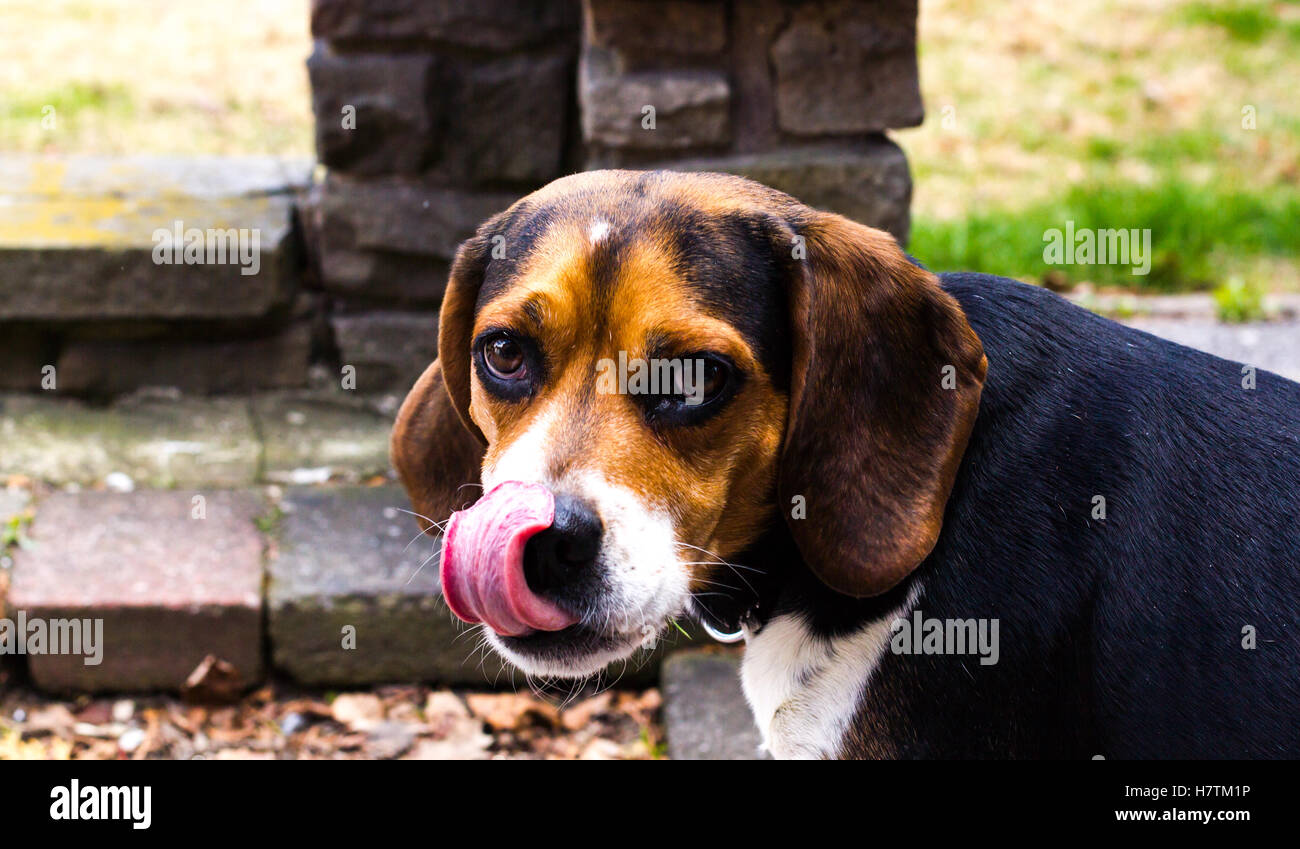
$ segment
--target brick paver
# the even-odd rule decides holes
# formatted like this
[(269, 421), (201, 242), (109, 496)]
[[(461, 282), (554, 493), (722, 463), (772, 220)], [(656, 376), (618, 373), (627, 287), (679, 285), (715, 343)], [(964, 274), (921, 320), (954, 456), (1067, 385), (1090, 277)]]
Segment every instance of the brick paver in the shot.
[(255, 523), (268, 509), (257, 493), (213, 490), (208, 492), (164, 491), (58, 493), (40, 502), (30, 533), (32, 545), (15, 553), (8, 616), (25, 615), (28, 621), (61, 619), (102, 620), (102, 660), (89, 666), (84, 655), (26, 653), (34, 683), (49, 690), (176, 690), (208, 653), (233, 663), (245, 681), (254, 682), (261, 677), (263, 540)]

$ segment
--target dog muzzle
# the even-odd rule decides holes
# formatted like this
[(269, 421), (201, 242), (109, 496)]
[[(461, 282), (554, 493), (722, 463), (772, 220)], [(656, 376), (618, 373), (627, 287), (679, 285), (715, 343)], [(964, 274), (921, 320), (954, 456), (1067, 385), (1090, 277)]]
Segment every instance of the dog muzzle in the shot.
[(524, 572), (524, 549), (530, 537), (551, 526), (555, 513), (554, 496), (541, 484), (505, 481), (493, 488), (468, 509), (453, 514), (444, 534), (440, 573), (444, 599), (454, 615), (468, 623), (485, 623), (500, 636), (519, 636), (535, 631), (557, 631), (574, 624), (580, 619), (530, 590)]

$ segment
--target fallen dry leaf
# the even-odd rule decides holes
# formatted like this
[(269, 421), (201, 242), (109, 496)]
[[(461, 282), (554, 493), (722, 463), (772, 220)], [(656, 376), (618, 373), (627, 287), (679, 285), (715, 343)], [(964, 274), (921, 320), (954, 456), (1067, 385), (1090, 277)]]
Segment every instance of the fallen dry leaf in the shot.
[(612, 701), (612, 694), (608, 691), (584, 700), (564, 710), (561, 715), (563, 727), (570, 731), (578, 731), (587, 726), (595, 716), (607, 713), (611, 709)]
[(76, 725), (77, 721), (75, 717), (67, 707), (61, 704), (54, 704), (31, 710), (23, 724), (23, 730), (27, 732), (39, 732), (59, 734), (68, 732)]
[(241, 675), (234, 665), (209, 653), (187, 678), (181, 689), (182, 698), (187, 702), (194, 704), (230, 704), (239, 699), (243, 686)]
[(469, 710), (465, 703), (460, 698), (450, 691), (435, 691), (430, 693), (426, 699), (423, 711), (427, 720), (442, 717), (455, 717), (466, 718), (470, 716)]
[(470, 694), (466, 696), (466, 701), (472, 714), (482, 719), (494, 730), (519, 730), (531, 724), (540, 723), (551, 726), (559, 725), (559, 712), (555, 706), (527, 695), (511, 693), (507, 694)]
[(369, 693), (356, 693), (352, 694), (342, 694), (336, 697), (331, 705), (331, 715), (334, 720), (354, 731), (363, 731), (384, 719), (384, 710), (380, 697)]

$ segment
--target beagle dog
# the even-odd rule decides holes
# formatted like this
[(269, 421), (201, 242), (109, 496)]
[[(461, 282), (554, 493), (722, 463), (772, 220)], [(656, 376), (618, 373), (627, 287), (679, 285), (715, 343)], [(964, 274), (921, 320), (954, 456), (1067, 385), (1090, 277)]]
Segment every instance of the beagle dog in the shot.
[[(457, 252), (441, 312), (438, 356), (405, 399), (392, 436), (392, 459), (425, 529), (440, 529), (445, 601), (513, 664), (534, 676), (585, 677), (652, 644), (680, 617), (693, 614), (714, 633), (744, 635), (742, 683), (767, 747), (777, 757), (1300, 757), (1300, 385), (1111, 323), (1041, 289), (985, 274), (930, 274), (886, 235), (742, 178), (717, 174), (599, 171), (560, 178), (487, 221)], [(622, 373), (643, 364), (685, 363), (656, 381)]]

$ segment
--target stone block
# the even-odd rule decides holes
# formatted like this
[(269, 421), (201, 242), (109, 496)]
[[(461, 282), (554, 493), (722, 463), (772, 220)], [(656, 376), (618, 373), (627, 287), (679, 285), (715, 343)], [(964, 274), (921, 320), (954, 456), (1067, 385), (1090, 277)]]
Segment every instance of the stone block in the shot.
[[(583, 52), (579, 70), (579, 95), (583, 136), (589, 144), (619, 148), (658, 150), (688, 149), (725, 145), (730, 139), (730, 87), (726, 75), (720, 71), (698, 70), (673, 70), (621, 72), (611, 52), (588, 45)], [(654, 129), (648, 127), (648, 107), (653, 107)]]
[(867, 225), (888, 231), (905, 245), (909, 234), (909, 209), (911, 194), (911, 180), (904, 152), (888, 139), (879, 137), (855, 144), (778, 150), (768, 153), (669, 162), (662, 166), (676, 170), (725, 172), (745, 176), (789, 194), (812, 207), (839, 213)]
[[(277, 531), (278, 551), (270, 563), (268, 591), (269, 626), (274, 665), (302, 683), (347, 685), (415, 681), (482, 686), (510, 681), (494, 653), (479, 655), (476, 638), (450, 614), (441, 598), (434, 538), (415, 539), (418, 529), (403, 492), (398, 487), (291, 489), (282, 500), (283, 515)], [(346, 628), (355, 638), (355, 647), (345, 647)]]
[(867, 133), (919, 125), (923, 118), (916, 58), (916, 0), (864, 3), (848, 0), (801, 3), (794, 7), (789, 23), (772, 44), (769, 57), (775, 74), (777, 111), (781, 128), (793, 134), (807, 135)]
[(105, 396), (130, 392), (143, 387), (174, 387), (184, 392), (205, 395), (298, 387), (306, 384), (312, 339), (310, 324), (299, 321), (271, 335), (251, 338), (222, 338), (206, 340), (185, 340), (172, 338), (125, 341), (71, 340), (64, 345), (58, 360), (57, 373), (61, 392)]
[(434, 56), (411, 54), (336, 54), (319, 42), (307, 63), (311, 81), (318, 157), (325, 165), (357, 175), (419, 174), (433, 155), (433, 136), (430, 109), (435, 86)]
[(462, 62), (452, 74), (449, 94), (438, 117), (441, 149), (435, 171), (451, 181), (471, 185), (518, 184), (532, 189), (560, 176), (570, 112), (569, 104), (573, 85), (573, 60), (568, 54), (553, 54), (512, 56), (491, 61)]
[(710, 647), (676, 653), (667, 659), (662, 670), (663, 711), (669, 757), (674, 760), (760, 760), (761, 737), (739, 683), (739, 653)]
[(178, 690), (197, 665), (210, 653), (233, 664), (246, 684), (256, 683), (262, 673), (262, 540), (255, 523), (267, 508), (261, 498), (253, 493), (212, 490), (203, 492), (57, 493), (43, 501), (31, 529), (32, 546), (16, 553), (9, 602), (12, 614), (48, 623), (57, 619), (102, 620), (92, 629), (102, 634), (98, 664), (88, 664), (83, 642), (83, 654), (28, 654), (28, 668), (37, 686), (54, 691)]
[[(119, 320), (244, 319), (263, 317), (289, 304), (296, 284), (297, 255), (292, 223), (293, 195), (303, 175), (291, 164), (268, 159), (137, 157), (122, 158), (14, 156), (0, 163), (0, 286), (0, 320), (42, 322)], [(184, 243), (190, 230), (202, 234), (198, 254), (167, 250), (165, 239), (179, 228)]]
[(507, 51), (576, 38), (579, 18), (578, 0), (428, 0), (312, 0), (311, 27), (314, 36), (345, 44), (432, 42), (499, 51)]
[(355, 314), (334, 315), (331, 320), (341, 363), (356, 368), (356, 389), (362, 393), (408, 392), (419, 376), (437, 356), (438, 312), (409, 312), (380, 311)]
[(636, 58), (649, 55), (658, 59), (661, 54), (686, 55), (704, 55), (717, 54), (725, 48), (727, 41), (727, 7), (725, 2), (689, 0), (583, 0), (585, 36), (593, 44)]
[(231, 399), (202, 400), (151, 396), (126, 397), (108, 407), (98, 407), (50, 393), (0, 396), (0, 476), (23, 475), (56, 484), (99, 485), (112, 473), (126, 474), (139, 487), (209, 486), (236, 487), (256, 481), (261, 453), (247, 402)]
[(389, 473), (388, 444), (393, 418), (376, 412), (358, 398), (352, 401), (303, 393), (273, 393), (254, 398), (251, 403), (252, 413), (261, 442), (261, 478), (272, 483), (299, 484), (321, 483), (330, 480), (354, 482)]
[[(446, 188), (415, 180), (392, 178), (353, 180), (331, 173), (325, 181), (320, 198), (322, 250), (359, 250), (428, 256), (450, 260), (461, 241), (471, 236), (482, 221), (512, 204), (519, 196), (509, 192), (475, 192)], [(328, 280), (331, 271), (327, 268), (323, 270)]]

